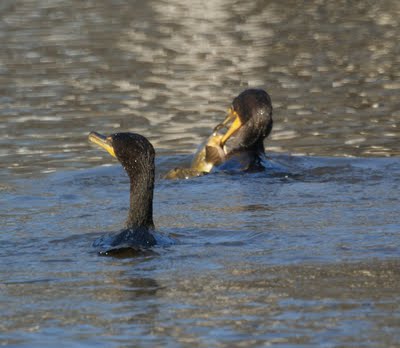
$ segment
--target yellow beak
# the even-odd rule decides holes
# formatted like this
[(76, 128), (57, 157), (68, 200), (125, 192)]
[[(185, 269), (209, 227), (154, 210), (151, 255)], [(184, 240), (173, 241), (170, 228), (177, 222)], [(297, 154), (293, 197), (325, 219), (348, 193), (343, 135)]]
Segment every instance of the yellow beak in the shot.
[(89, 135), (89, 141), (98, 145), (104, 149), (112, 156), (116, 158), (116, 157), (113, 146), (112, 145), (111, 138), (100, 134), (95, 132), (91, 132)]
[(223, 122), (222, 123), (223, 127), (227, 124), (232, 120), (233, 120), (233, 122), (228, 130), (224, 135), (221, 140), (221, 146), (224, 146), (227, 140), (239, 130), (242, 125), (242, 123), (239, 116), (236, 111), (235, 111), (231, 108), (230, 108), (227, 116)]

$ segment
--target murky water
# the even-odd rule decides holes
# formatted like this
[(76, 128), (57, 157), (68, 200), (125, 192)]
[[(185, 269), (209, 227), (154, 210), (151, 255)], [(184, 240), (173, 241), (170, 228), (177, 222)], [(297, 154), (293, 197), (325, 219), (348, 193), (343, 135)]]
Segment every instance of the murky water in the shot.
[[(400, 343), (400, 221), (399, 212), (400, 162), (400, 44), (400, 2), (392, 0), (355, 2), (335, 1), (234, 2), (222, 0), (208, 2), (168, 1), (4, 1), (0, 2), (0, 155), (2, 164), (0, 174), (0, 344), (24, 347), (143, 346), (254, 347), (258, 346), (393, 347)], [(167, 170), (190, 161), (189, 155), (223, 117), (233, 97), (247, 87), (264, 87), (271, 95), (274, 107), (274, 129), (266, 144), (272, 167), (265, 173), (230, 175), (221, 173), (185, 181), (167, 181), (160, 178)], [(100, 258), (90, 245), (102, 232), (117, 231), (126, 219), (129, 181), (118, 164), (106, 154), (88, 144), (87, 135), (92, 129), (106, 134), (121, 130), (138, 132), (148, 137), (156, 147), (158, 177), (155, 194), (155, 222), (158, 230), (176, 239), (177, 243), (133, 258)]]

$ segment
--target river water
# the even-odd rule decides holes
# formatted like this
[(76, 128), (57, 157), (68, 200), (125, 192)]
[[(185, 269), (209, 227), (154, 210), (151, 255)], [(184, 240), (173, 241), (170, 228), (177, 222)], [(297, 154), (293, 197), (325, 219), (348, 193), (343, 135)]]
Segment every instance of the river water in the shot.
[[(23, 347), (157, 347), (269, 347), (396, 347), (400, 341), (400, 218), (399, 214), (400, 156), (400, 3), (395, 0), (371, 1), (213, 1), (151, 0), (147, 1), (107, 0), (2, 0), (0, 4), (0, 202), (0, 345)], [(220, 173), (183, 181), (168, 181), (161, 178), (169, 169), (189, 163), (191, 154), (223, 117), (233, 98), (247, 87), (262, 87), (270, 93), (274, 108), (274, 128), (266, 146), (271, 166), (265, 173), (233, 174)], [(89, 144), (86, 137), (91, 130), (107, 134), (123, 130), (137, 132), (149, 138), (157, 150), (157, 176), (154, 207), (156, 228), (177, 242), (130, 258), (99, 257), (90, 244), (103, 233), (120, 230), (127, 215), (128, 179), (116, 160)]]

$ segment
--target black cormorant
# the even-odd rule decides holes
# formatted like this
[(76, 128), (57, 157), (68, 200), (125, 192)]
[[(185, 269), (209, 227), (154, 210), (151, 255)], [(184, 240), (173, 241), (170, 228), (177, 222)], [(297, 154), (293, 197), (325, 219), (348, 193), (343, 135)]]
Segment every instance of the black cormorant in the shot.
[[(263, 162), (265, 155), (264, 140), (270, 133), (273, 127), (271, 99), (267, 92), (261, 89), (247, 89), (241, 93), (233, 100), (232, 104), (224, 121), (215, 127), (210, 137), (203, 143), (195, 154), (192, 161), (190, 168), (177, 168), (173, 169), (166, 174), (164, 178), (173, 179), (187, 178), (202, 175), (216, 170), (235, 171), (255, 171), (264, 169)], [(222, 130), (226, 127), (228, 128), (224, 134)]]
[(155, 167), (154, 163), (155, 153), (153, 146), (146, 138), (141, 135), (132, 133), (115, 133), (107, 137), (92, 131), (89, 135), (89, 140), (103, 148), (120, 162), (128, 175), (130, 182), (130, 206), (125, 228), (121, 231), (115, 234), (105, 236), (96, 241), (93, 245), (108, 250), (129, 248), (134, 249), (145, 249), (157, 244), (156, 239), (153, 233), (154, 228), (153, 217), (153, 195), (154, 187)]
[(235, 168), (243, 170), (256, 170), (263, 169), (262, 162), (265, 153), (264, 140), (270, 133), (273, 127), (271, 99), (267, 92), (261, 89), (247, 89), (238, 95), (233, 101), (231, 106), (228, 111), (228, 115), (222, 123), (216, 127), (217, 130), (230, 124), (228, 129), (221, 139), (220, 146), (225, 149), (226, 155), (222, 164), (218, 166), (218, 169), (227, 170), (225, 169)]

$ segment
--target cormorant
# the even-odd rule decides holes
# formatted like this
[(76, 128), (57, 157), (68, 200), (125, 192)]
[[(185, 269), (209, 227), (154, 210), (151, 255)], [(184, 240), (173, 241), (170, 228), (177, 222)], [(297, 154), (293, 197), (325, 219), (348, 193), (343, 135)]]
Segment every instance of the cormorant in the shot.
[[(270, 133), (273, 127), (271, 99), (267, 92), (261, 89), (247, 89), (235, 97), (224, 121), (215, 127), (212, 134), (194, 155), (190, 168), (177, 168), (173, 169), (166, 174), (164, 178), (173, 179), (186, 178), (195, 176), (199, 176), (217, 170), (224, 170), (255, 171), (265, 169), (262, 163), (265, 156), (264, 140)], [(224, 127), (228, 128), (225, 133), (221, 132)]]
[(273, 127), (271, 99), (267, 92), (261, 89), (247, 89), (238, 95), (233, 101), (231, 106), (228, 111), (228, 115), (222, 123), (216, 127), (217, 130), (231, 123), (230, 127), (221, 139), (220, 146), (225, 149), (226, 155), (224, 161), (217, 168), (224, 170), (230, 169), (251, 170), (260, 170), (264, 169), (262, 162), (265, 155), (264, 139), (269, 135)]
[(119, 161), (127, 173), (130, 180), (130, 205), (125, 228), (118, 233), (102, 237), (95, 242), (94, 246), (111, 250), (128, 248), (133, 249), (145, 249), (157, 244), (156, 239), (153, 233), (154, 229), (153, 216), (153, 198), (155, 171), (155, 167), (154, 163), (155, 153), (153, 146), (144, 136), (133, 133), (116, 133), (106, 137), (96, 132), (92, 132), (88, 135), (90, 141), (100, 146)]

